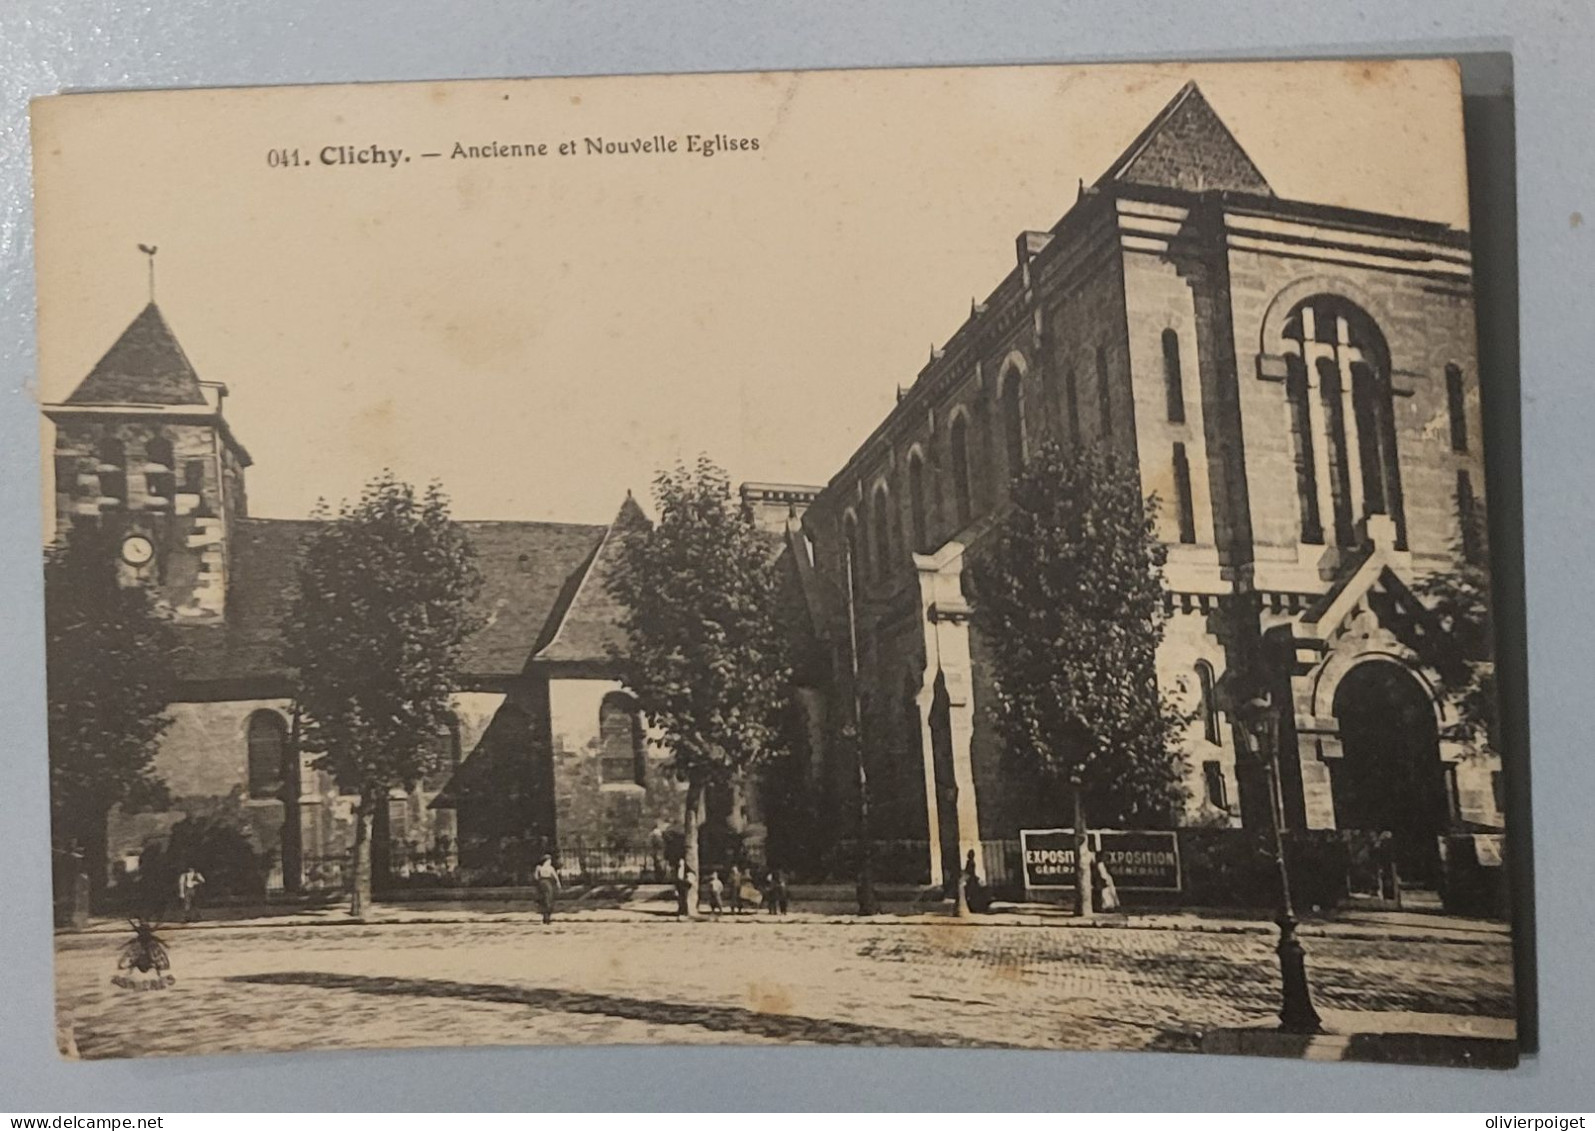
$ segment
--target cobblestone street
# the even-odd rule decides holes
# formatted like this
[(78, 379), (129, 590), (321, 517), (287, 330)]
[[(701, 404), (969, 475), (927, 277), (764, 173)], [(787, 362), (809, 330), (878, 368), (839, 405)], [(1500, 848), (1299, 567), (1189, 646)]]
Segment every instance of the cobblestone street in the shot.
[[(1155, 1049), (1194, 1049), (1204, 1029), (1257, 1021), (1277, 1008), (1277, 965), (1269, 936), (1112, 927), (1068, 928), (885, 920), (867, 923), (777, 922), (752, 918), (694, 923), (617, 921), (499, 922), (166, 929), (176, 983), (164, 991), (132, 992), (111, 985), (121, 934), (59, 935), (56, 945), (62, 1036), (85, 1058), (307, 1048), (532, 1043), (816, 1043)], [(1322, 937), (1307, 940), (1317, 1003), (1328, 1008), (1511, 1017), (1510, 948), (1500, 940), (1464, 942)]]

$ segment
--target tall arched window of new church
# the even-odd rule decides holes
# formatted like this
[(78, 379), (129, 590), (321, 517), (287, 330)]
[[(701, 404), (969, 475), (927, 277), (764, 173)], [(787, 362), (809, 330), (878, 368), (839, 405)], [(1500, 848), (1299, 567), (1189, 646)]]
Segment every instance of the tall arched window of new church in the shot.
[(646, 778), (646, 743), (640, 714), (633, 698), (621, 692), (612, 692), (604, 696), (600, 706), (600, 749), (599, 768), (601, 784), (644, 785)]
[(1162, 332), (1162, 348), (1164, 368), (1167, 418), (1170, 423), (1184, 423), (1186, 419), (1184, 390), (1179, 335), (1174, 329), (1168, 328)]
[(1404, 501), (1398, 460), (1390, 360), (1385, 339), (1371, 317), (1358, 306), (1338, 296), (1320, 294), (1295, 306), (1286, 322), (1287, 391), (1295, 449), (1302, 542), (1322, 542), (1331, 531), (1337, 544), (1350, 545), (1356, 540), (1356, 523), (1368, 515), (1390, 515), (1396, 529), (1398, 547), (1406, 544)]
[(250, 715), (247, 726), (247, 792), (251, 800), (274, 800), (280, 798), (287, 777), (285, 763), (288, 747), (286, 724), (280, 715), (274, 711), (260, 710)]
[(1216, 681), (1213, 667), (1207, 661), (1198, 661), (1195, 667), (1199, 692), (1199, 715), (1203, 730), (1204, 739), (1210, 744), (1221, 745), (1221, 733), (1216, 692)]
[(874, 530), (874, 554), (875, 574), (878, 579), (883, 579), (888, 575), (892, 559), (891, 519), (889, 494), (884, 484), (879, 484), (874, 491), (871, 510)]
[(957, 524), (961, 530), (972, 519), (973, 505), (970, 476), (967, 417), (961, 413), (954, 416), (950, 428), (949, 446), (953, 483), (954, 505)]
[(1021, 376), (1018, 370), (1009, 370), (1001, 389), (1001, 409), (1004, 444), (1008, 475), (1012, 478), (1018, 475), (1024, 465), (1024, 437)]
[(920, 452), (916, 450), (910, 454), (908, 469), (910, 500), (910, 519), (913, 550), (922, 553), (928, 551), (928, 524), (924, 460)]

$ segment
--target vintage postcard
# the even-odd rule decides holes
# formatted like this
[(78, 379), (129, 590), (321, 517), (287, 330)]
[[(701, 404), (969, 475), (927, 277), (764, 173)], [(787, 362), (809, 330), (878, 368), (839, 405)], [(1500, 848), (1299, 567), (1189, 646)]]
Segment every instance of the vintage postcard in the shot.
[(504, 1043), (810, 1043), (1195, 1051), (1500, 1066), (1517, 1060), (1504, 809), (1514, 763), (1495, 727), (1480, 390), (1458, 70), (1446, 61), (885, 70), (70, 94), (33, 105), (59, 1047), (72, 1058)]

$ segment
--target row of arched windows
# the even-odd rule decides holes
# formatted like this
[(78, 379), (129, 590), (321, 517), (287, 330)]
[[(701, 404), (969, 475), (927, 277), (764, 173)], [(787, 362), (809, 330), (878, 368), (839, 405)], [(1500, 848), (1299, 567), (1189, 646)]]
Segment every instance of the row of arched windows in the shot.
[[(898, 549), (893, 536), (898, 523), (888, 486), (878, 481), (866, 501), (863, 522), (851, 513), (846, 517), (844, 534), (854, 565), (855, 586), (867, 570), (876, 578), (885, 577)], [(961, 408), (952, 413), (948, 427), (946, 448), (950, 478), (950, 499), (955, 530), (965, 527), (975, 516), (969, 414)], [(1017, 475), (1026, 460), (1026, 430), (1022, 388), (1024, 370), (1018, 365), (1009, 365), (1000, 382), (998, 396), (1003, 453), (1008, 476)], [(934, 485), (923, 450), (917, 446), (908, 453), (906, 484), (909, 497), (907, 509), (909, 548), (922, 553), (932, 548)], [(1105, 349), (1099, 347), (1095, 352), (1103, 435), (1112, 431), (1111, 376)], [(1072, 437), (1078, 442), (1079, 418), (1074, 375), (1071, 369), (1065, 375), (1067, 422)], [(860, 525), (868, 534), (867, 542), (859, 540)], [(1177, 342), (1174, 348), (1177, 367)]]
[[(148, 438), (143, 445), (144, 460), (141, 466), (147, 497), (172, 501), (177, 493), (177, 458), (172, 440), (158, 434)], [(106, 433), (96, 443), (94, 452), (101, 496), (125, 505), (127, 501), (130, 469), (127, 445), (116, 436)], [(195, 494), (201, 493), (204, 479), (204, 460), (188, 460), (184, 466), (183, 491)]]
[[(850, 514), (844, 519), (847, 547), (853, 561), (855, 587), (866, 574), (884, 579), (900, 548), (895, 543), (899, 519), (887, 484), (880, 480), (866, 499), (861, 518)], [(961, 407), (952, 413), (947, 433), (948, 483), (954, 529), (963, 529), (975, 516), (969, 413)], [(1001, 446), (1008, 477), (1017, 476), (1027, 459), (1027, 430), (1023, 390), (1024, 368), (1012, 363), (1005, 368), (997, 393)], [(931, 550), (936, 514), (933, 475), (922, 449), (916, 445), (907, 456), (907, 549), (923, 553)], [(1186, 401), (1179, 332), (1171, 328), (1163, 330), (1161, 340), (1168, 421), (1175, 424), (1186, 422)], [(1116, 424), (1113, 373), (1106, 346), (1098, 345), (1093, 353), (1099, 436), (1112, 436)], [(1195, 542), (1195, 520), (1189, 468), (1183, 444), (1176, 444), (1174, 457), (1177, 511), (1181, 542)], [(1080, 440), (1080, 404), (1075, 369), (1067, 366), (1062, 369), (1063, 422), (1072, 443)], [(1056, 411), (1057, 388), (1049, 384), (1045, 395)]]
[[(632, 697), (622, 692), (613, 692), (603, 697), (599, 712), (599, 781), (604, 784), (646, 784), (646, 736), (641, 715)], [(292, 751), (287, 723), (276, 710), (259, 710), (250, 715), (246, 727), (248, 796), (255, 800), (281, 800), (285, 785), (296, 777), (291, 763)], [(461, 733), (458, 719), (451, 715), (446, 729), (428, 742), (431, 763), (439, 768), (422, 781), (423, 787), (433, 791), (442, 788), (462, 760)], [(525, 717), (511, 707), (502, 715), (511, 726)]]
[[(290, 741), (287, 723), (276, 710), (257, 710), (249, 716), (246, 729), (247, 767), (247, 796), (254, 800), (282, 800), (285, 786), (298, 777), (292, 759), (297, 758)], [(458, 719), (451, 715), (445, 730), (428, 740), (430, 762), (439, 768), (422, 780), (423, 787), (430, 790), (441, 789), (461, 761), (461, 734)]]

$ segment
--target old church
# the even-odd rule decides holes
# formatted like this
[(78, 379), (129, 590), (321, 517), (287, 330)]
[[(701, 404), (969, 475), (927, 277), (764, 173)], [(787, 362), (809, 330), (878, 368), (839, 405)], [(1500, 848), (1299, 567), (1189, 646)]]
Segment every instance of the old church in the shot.
[[(55, 427), (54, 471), (57, 532), (91, 521), (110, 534), (123, 582), (148, 584), (177, 631), (179, 687), (153, 769), (174, 800), (163, 812), (113, 812), (108, 844), (112, 872), (135, 873), (143, 847), (158, 841), (187, 815), (206, 816), (246, 828), (268, 866), (267, 889), (341, 888), (353, 838), (353, 802), (295, 743), (290, 682), (281, 657), (282, 630), (294, 590), (299, 545), (312, 522), (250, 517), (246, 482), (251, 456), (224, 416), (226, 386), (199, 378), (159, 308), (145, 306), (68, 399), (45, 410)], [(545, 848), (604, 848), (623, 865), (652, 867), (660, 830), (680, 821), (679, 787), (663, 767), (668, 760), (617, 680), (611, 646), (624, 638), (604, 582), (619, 533), (647, 520), (629, 495), (609, 525), (465, 521), (484, 581), (477, 605), (485, 624), (466, 644), (463, 684), (453, 697), (453, 725), (435, 737), (448, 770), (391, 795), (373, 850), (395, 874), (462, 874), (488, 882), (511, 882)]]

